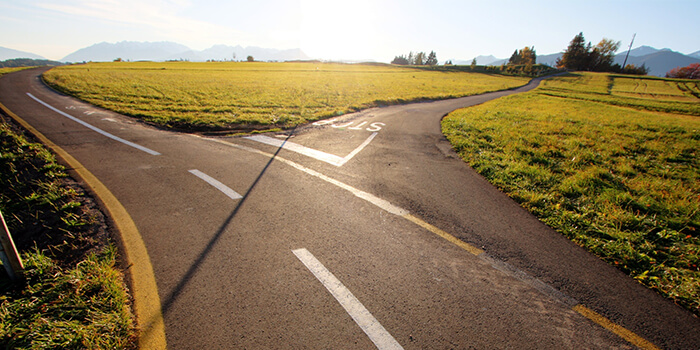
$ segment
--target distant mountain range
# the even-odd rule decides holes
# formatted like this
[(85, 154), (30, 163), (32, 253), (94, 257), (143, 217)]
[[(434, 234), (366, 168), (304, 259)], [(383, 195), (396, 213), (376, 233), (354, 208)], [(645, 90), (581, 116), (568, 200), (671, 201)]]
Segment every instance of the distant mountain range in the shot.
[[(310, 59), (302, 50), (298, 49), (283, 50), (255, 47), (216, 45), (201, 51), (193, 50), (183, 45), (172, 42), (141, 42), (124, 41), (115, 43), (102, 42), (73, 52), (59, 61), (64, 62), (112, 61), (118, 58), (123, 60), (136, 61), (144, 60), (153, 61), (186, 60), (190, 61), (225, 60), (245, 60), (249, 55), (259, 61), (277, 61), (306, 60)], [(687, 55), (666, 48), (658, 49), (647, 46), (640, 46), (630, 51), (627, 63), (639, 66), (644, 65), (649, 68), (649, 75), (663, 76), (673, 68), (687, 66), (693, 63), (700, 63), (700, 50)], [(31, 53), (0, 47), (0, 61), (17, 58), (44, 59), (44, 57)], [(507, 63), (508, 59), (501, 59), (491, 55), (474, 57), (478, 65), (499, 65)], [(555, 66), (557, 59), (561, 57), (563, 53), (538, 55), (537, 63)], [(622, 64), (627, 53), (624, 51), (615, 56), (615, 63)], [(470, 65), (472, 60), (453, 60), (453, 64), (464, 65)]]
[(16, 50), (3, 47), (0, 47), (0, 61), (11, 59), (21, 58), (38, 59), (45, 59), (44, 57), (34, 54), (26, 52)]
[(268, 61), (307, 60), (308, 56), (299, 49), (281, 50), (256, 47), (251, 47), (216, 45), (201, 51), (193, 50), (183, 45), (171, 42), (139, 42), (124, 41), (115, 43), (102, 42), (76, 51), (61, 59), (62, 62), (112, 61), (118, 58), (130, 61), (165, 61), (176, 60), (199, 61), (215, 60), (219, 61), (243, 60), (252, 55), (255, 60)]
[[(668, 49), (665, 49), (641, 56), (632, 56), (631, 52), (626, 64), (633, 64), (637, 66), (644, 65), (649, 68), (649, 75), (661, 76), (663, 77), (670, 70), (677, 67), (684, 67), (694, 63), (700, 63), (700, 58), (682, 54)], [(625, 54), (618, 54), (615, 58), (615, 63), (623, 64), (625, 56)]]
[[(662, 49), (658, 49), (648, 46), (641, 46), (630, 51), (626, 64), (633, 64), (637, 66), (645, 65), (649, 70), (648, 74), (663, 77), (670, 70), (677, 67), (684, 67), (694, 63), (700, 63), (700, 51), (685, 55), (667, 48)], [(498, 59), (492, 56), (476, 56), (477, 64), (482, 65), (499, 65), (507, 63), (508, 59)], [(557, 54), (537, 55), (537, 63), (555, 66), (557, 59), (562, 58), (562, 53), (555, 53)], [(615, 56), (614, 62), (623, 65), (627, 52), (623, 51)], [(472, 62), (461, 61), (457, 62), (467, 62), (461, 64), (469, 64)]]

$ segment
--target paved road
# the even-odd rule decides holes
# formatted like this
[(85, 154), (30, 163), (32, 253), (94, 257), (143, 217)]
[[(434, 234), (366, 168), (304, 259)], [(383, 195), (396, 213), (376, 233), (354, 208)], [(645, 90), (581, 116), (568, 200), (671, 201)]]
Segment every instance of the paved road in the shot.
[[(153, 263), (169, 349), (228, 348), (398, 349), (533, 348), (634, 348), (633, 342), (643, 338), (661, 348), (690, 349), (700, 348), (700, 320), (579, 248), (535, 219), (458, 159), (440, 132), (439, 120), (451, 110), (536, 87), (537, 82), (517, 90), (452, 100), (372, 109), (274, 135), (250, 137), (203, 137), (162, 131), (52, 92), (39, 81), (40, 69), (9, 74), (0, 79), (0, 102), (71, 154), (104, 183), (126, 208), (141, 234)], [(599, 324), (607, 319), (634, 333), (628, 341)]]

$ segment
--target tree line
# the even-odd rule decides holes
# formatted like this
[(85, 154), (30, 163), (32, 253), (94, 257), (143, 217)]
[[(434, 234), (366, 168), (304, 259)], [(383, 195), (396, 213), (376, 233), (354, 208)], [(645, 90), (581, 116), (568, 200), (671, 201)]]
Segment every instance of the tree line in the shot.
[(594, 48), (589, 41), (587, 45), (582, 32), (572, 39), (562, 57), (557, 59), (556, 66), (559, 68), (581, 71), (610, 72), (631, 74), (644, 75), (648, 74), (648, 69), (643, 65), (640, 67), (630, 64), (623, 67), (619, 64), (614, 63), (615, 54), (621, 45), (621, 41), (615, 41), (604, 37)]
[(391, 64), (402, 65), (424, 65), (433, 66), (438, 64), (436, 53), (432, 50), (427, 56), (425, 52), (418, 52), (414, 53), (411, 51), (407, 56), (403, 55), (397, 56), (392, 60)]
[(28, 67), (35, 66), (55, 66), (62, 65), (65, 63), (43, 59), (16, 58), (18, 59), (9, 59), (4, 61), (0, 61), (0, 68)]
[[(614, 63), (615, 55), (622, 42), (604, 38), (594, 47), (590, 42), (586, 43), (582, 31), (572, 39), (563, 55), (556, 62), (556, 68), (583, 71), (610, 72), (631, 74), (646, 75), (649, 69), (644, 66), (638, 67), (632, 64), (623, 67), (619, 64)], [(526, 47), (514, 51), (507, 63), (499, 70), (513, 74), (532, 74), (536, 65), (537, 57), (535, 47)], [(426, 65), (431, 66), (439, 64), (434, 50), (429, 53), (419, 52), (411, 52), (407, 55), (396, 56), (390, 63), (398, 65)], [(471, 65), (472, 71), (477, 66), (474, 58)], [(453, 65), (451, 61), (446, 61), (445, 66)]]
[(525, 47), (519, 51), (517, 48), (510, 58), (508, 62), (509, 65), (532, 65), (536, 64), (536, 52), (533, 45), (533, 47)]

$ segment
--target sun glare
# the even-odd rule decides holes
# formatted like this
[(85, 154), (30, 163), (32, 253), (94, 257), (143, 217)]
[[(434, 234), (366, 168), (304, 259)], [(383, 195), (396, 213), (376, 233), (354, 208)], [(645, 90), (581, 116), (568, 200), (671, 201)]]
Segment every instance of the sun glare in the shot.
[(367, 1), (339, 1), (305, 0), (302, 3), (302, 11), (300, 41), (302, 50), (312, 57), (322, 57), (334, 59), (361, 59), (369, 57), (376, 46), (374, 13), (371, 2)]

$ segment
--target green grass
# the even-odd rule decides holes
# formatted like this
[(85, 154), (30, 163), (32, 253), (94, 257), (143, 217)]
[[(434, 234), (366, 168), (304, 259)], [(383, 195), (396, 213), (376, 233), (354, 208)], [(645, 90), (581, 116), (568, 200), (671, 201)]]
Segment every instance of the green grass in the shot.
[(38, 251), (23, 254), (26, 284), (19, 290), (6, 285), (0, 297), (0, 346), (13, 349), (122, 349), (132, 347), (131, 317), (127, 303), (128, 297), (124, 288), (121, 275), (114, 267), (116, 250), (112, 246), (99, 254), (92, 254), (71, 269), (61, 268), (50, 258)]
[(327, 117), (376, 106), (413, 101), (458, 97), (517, 87), (527, 83), (529, 78), (460, 72), (444, 72), (386, 65), (359, 65), (316, 63), (242, 63), (220, 62), (204, 63), (170, 62), (166, 63), (137, 62), (133, 63), (96, 63), (58, 67), (44, 74), (45, 81), (57, 89), (93, 104), (161, 126), (186, 129), (234, 129), (288, 127)]
[(669, 79), (646, 76), (647, 77), (618, 75), (599, 73), (569, 75), (566, 79), (553, 79), (544, 81), (538, 93), (551, 96), (588, 101), (601, 102), (606, 104), (643, 110), (682, 114), (700, 116), (700, 83), (696, 80)]
[(1, 67), (0, 70), (0, 77), (6, 74), (21, 70), (32, 68), (33, 67)]
[(700, 316), (700, 177), (700, 100), (688, 90), (697, 90), (697, 83), (687, 81), (601, 74), (574, 74), (548, 80), (533, 92), (507, 97), (478, 106), (453, 112), (443, 120), (443, 131), (461, 157), (486, 178), (547, 224), (643, 283)]
[(80, 189), (70, 183), (64, 169), (42, 145), (30, 142), (8, 124), (0, 123), (0, 208), (6, 220), (25, 265), (24, 281), (12, 285), (6, 276), (0, 276), (0, 347), (16, 349), (123, 349), (132, 347), (134, 333), (127, 294), (122, 275), (115, 267), (116, 249), (107, 241), (106, 232), (100, 232), (94, 209), (87, 208), (88, 201)]

